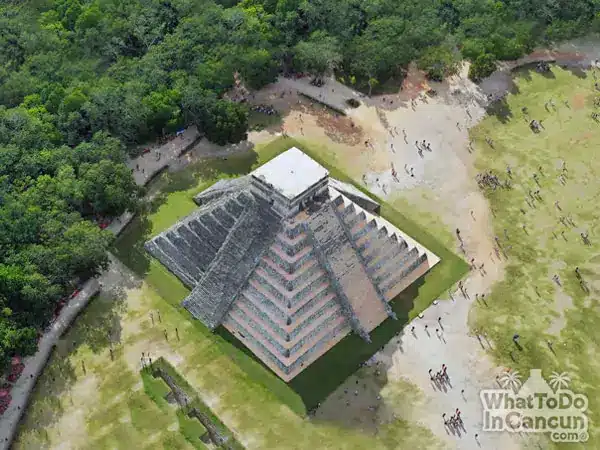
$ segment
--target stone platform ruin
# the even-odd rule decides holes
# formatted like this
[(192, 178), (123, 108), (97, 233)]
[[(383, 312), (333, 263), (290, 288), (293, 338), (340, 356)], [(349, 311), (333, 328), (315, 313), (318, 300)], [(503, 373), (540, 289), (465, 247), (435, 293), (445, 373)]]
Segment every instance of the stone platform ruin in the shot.
[(379, 216), (379, 204), (353, 186), (330, 178), (327, 170), (298, 149), (293, 147), (244, 177), (220, 181), (196, 196), (197, 210), (145, 244), (145, 248), (192, 290), (182, 305), (211, 330), (223, 325), (283, 380), (291, 380), (348, 334), (354, 332), (369, 342), (369, 333), (389, 317), (395, 317), (389, 302), (439, 262), (439, 258)]

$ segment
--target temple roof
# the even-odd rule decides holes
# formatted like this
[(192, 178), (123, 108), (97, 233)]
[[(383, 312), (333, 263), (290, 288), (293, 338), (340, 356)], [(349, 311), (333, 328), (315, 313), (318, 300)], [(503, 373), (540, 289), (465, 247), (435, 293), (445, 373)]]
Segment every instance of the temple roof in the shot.
[(319, 164), (297, 148), (293, 147), (253, 171), (251, 175), (261, 180), (272, 187), (273, 189), (291, 200), (302, 194), (309, 188), (324, 178), (328, 176), (328, 171)]

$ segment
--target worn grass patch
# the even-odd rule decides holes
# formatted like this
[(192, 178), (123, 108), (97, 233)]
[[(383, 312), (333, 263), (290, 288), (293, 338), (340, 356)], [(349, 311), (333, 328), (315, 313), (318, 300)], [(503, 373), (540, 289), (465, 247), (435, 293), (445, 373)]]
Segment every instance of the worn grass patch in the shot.
[[(570, 390), (587, 395), (589, 400), (590, 440), (584, 444), (556, 444), (557, 448), (600, 448), (600, 361), (597, 357), (600, 340), (600, 311), (598, 307), (600, 282), (600, 214), (597, 206), (600, 193), (598, 178), (600, 171), (600, 125), (590, 118), (594, 100), (600, 93), (595, 91), (593, 76), (580, 77), (554, 66), (552, 78), (532, 72), (522, 74), (515, 81), (519, 94), (507, 96), (502, 115), (485, 119), (472, 133), (478, 154), (477, 165), (480, 171), (493, 170), (505, 180), (507, 164), (512, 168), (512, 188), (487, 192), (487, 196), (495, 212), (494, 227), (508, 256), (505, 279), (494, 288), (486, 304), (477, 304), (471, 312), (471, 327), (485, 332), (495, 344), (491, 352), (500, 364), (519, 371), (525, 381), (531, 368), (540, 368), (546, 378), (553, 372), (568, 372), (571, 379)], [(542, 121), (544, 128), (538, 135), (527, 126), (530, 119)], [(537, 189), (542, 198), (529, 206), (525, 200)], [(577, 266), (590, 291), (582, 289), (575, 273)], [(566, 165), (566, 185), (559, 180), (563, 160)], [(589, 233), (591, 246), (584, 245), (581, 232)], [(513, 343), (512, 338), (517, 332), (520, 336), (521, 350)], [(570, 217), (575, 225), (563, 224), (560, 217)], [(494, 150), (485, 143), (486, 135), (494, 141)], [(554, 273), (560, 277), (561, 286), (551, 280)], [(552, 98), (557, 108), (543, 107)], [(522, 111), (525, 106), (530, 111), (526, 118)], [(539, 187), (532, 175), (537, 174)]]

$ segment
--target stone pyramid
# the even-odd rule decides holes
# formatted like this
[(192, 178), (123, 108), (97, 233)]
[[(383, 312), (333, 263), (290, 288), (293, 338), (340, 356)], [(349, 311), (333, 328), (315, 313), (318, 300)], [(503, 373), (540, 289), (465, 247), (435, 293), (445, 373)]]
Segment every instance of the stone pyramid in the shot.
[[(274, 167), (285, 170), (287, 164), (310, 171), (316, 166), (313, 179), (289, 180), (303, 173), (271, 176), (267, 166), (243, 180), (224, 181), (203, 193), (196, 199), (201, 208), (145, 244), (146, 249), (193, 290), (182, 304), (211, 330), (223, 325), (281, 378), (288, 382), (352, 331), (369, 341), (369, 333), (388, 318), (396, 318), (388, 302), (430, 269), (439, 259), (375, 214), (377, 204), (349, 189), (354, 201), (345, 196), (343, 183), (335, 181), (336, 189), (330, 186), (328, 173), (312, 159), (299, 161), (297, 151), (280, 161), (274, 160)], [(278, 181), (284, 185), (278, 190)]]

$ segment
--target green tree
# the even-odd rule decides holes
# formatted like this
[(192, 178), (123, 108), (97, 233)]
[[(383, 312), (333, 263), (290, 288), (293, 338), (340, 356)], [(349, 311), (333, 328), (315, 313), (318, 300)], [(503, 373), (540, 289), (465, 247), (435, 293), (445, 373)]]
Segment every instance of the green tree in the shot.
[(495, 71), (496, 67), (495, 59), (494, 55), (487, 53), (479, 56), (473, 61), (469, 69), (469, 78), (474, 81), (479, 81), (484, 78), (490, 75)]
[(446, 77), (454, 74), (457, 72), (460, 61), (460, 54), (451, 42), (446, 42), (438, 46), (432, 47), (425, 51), (418, 61), (419, 68), (425, 71), (429, 79), (436, 81), (440, 81)]
[(180, 95), (178, 90), (165, 90), (157, 92), (152, 92), (143, 98), (142, 102), (148, 112), (146, 120), (148, 128), (158, 135), (162, 135), (164, 131), (168, 132), (173, 131), (181, 125), (181, 118), (179, 106), (180, 100)]
[(107, 160), (103, 160), (97, 163), (83, 163), (79, 169), (79, 177), (83, 196), (84, 212), (96, 215), (114, 217), (127, 210), (135, 210), (140, 191), (134, 180), (130, 170), (123, 164)]
[(194, 123), (200, 131), (204, 133), (208, 139), (218, 144), (223, 145), (227, 143), (237, 143), (247, 137), (248, 115), (246, 107), (242, 105), (219, 99), (214, 94), (196, 88), (195, 84), (192, 82), (185, 89), (183, 96), (183, 109), (187, 123)]
[(0, 290), (3, 294), (5, 305), (13, 311), (12, 317), (19, 326), (39, 327), (44, 325), (54, 306), (62, 294), (62, 290), (59, 286), (51, 284), (43, 275), (36, 273), (33, 267), (18, 267), (14, 265), (0, 264)]
[(308, 72), (314, 75), (318, 78), (331, 74), (335, 69), (339, 67), (342, 61), (342, 56), (339, 50), (339, 44), (337, 39), (330, 36), (324, 31), (315, 31), (310, 36), (308, 40), (299, 42), (294, 48), (294, 63), (299, 70)]

